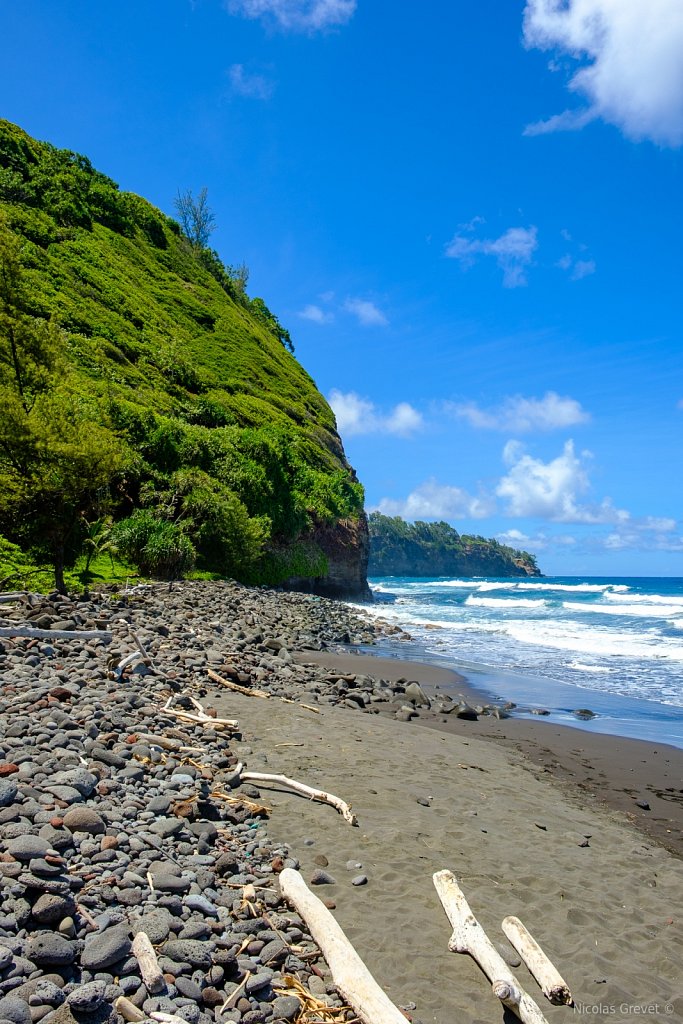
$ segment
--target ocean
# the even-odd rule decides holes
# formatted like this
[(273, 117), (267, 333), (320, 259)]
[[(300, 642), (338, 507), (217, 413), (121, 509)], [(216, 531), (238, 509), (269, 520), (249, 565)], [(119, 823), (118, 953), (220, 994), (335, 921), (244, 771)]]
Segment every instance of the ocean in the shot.
[[(448, 664), (467, 678), (469, 684), (488, 698), (513, 701), (519, 706), (514, 714), (530, 714), (533, 707), (549, 710), (546, 721), (683, 747), (683, 578), (627, 578), (553, 577), (513, 579), (468, 579), (387, 577), (369, 580), (376, 602), (362, 607), (373, 616), (393, 620), (411, 634), (413, 641), (383, 641), (382, 653)], [(597, 716), (588, 722), (578, 721), (573, 711), (586, 707)]]

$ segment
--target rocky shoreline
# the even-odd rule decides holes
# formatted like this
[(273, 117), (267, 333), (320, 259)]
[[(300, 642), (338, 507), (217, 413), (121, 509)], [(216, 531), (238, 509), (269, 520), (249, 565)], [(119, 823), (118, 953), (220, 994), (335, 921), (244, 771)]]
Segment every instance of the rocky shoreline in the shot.
[[(362, 621), (342, 604), (305, 595), (202, 582), (135, 588), (129, 592), (71, 600), (59, 595), (27, 595), (0, 607), (3, 634), (27, 628), (47, 635), (3, 637), (0, 643), (0, 845), (0, 1022), (19, 1024), (91, 1024), (170, 1013), (190, 1024), (232, 1021), (250, 1024), (298, 1018), (303, 1005), (291, 978), (329, 1005), (340, 1006), (325, 966), (302, 921), (281, 901), (276, 876), (284, 866), (299, 866), (286, 845), (267, 834), (258, 789), (235, 779), (236, 755), (231, 752), (231, 732), (220, 725), (177, 718), (164, 708), (169, 698), (191, 714), (197, 700), (211, 720), (209, 669), (236, 683), (297, 702), (363, 707), (362, 692), (379, 700), (400, 699), (401, 686), (351, 689), (323, 667), (296, 663), (291, 652), (318, 651), (332, 645), (373, 642), (376, 626)], [(144, 931), (155, 948), (163, 978), (146, 984), (133, 940)]]

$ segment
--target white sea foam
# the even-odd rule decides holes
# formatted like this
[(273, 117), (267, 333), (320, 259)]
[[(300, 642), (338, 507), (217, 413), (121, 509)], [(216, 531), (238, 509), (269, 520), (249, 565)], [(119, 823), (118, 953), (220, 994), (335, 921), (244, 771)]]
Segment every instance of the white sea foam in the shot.
[(483, 592), (501, 590), (511, 590), (519, 588), (519, 584), (515, 582), (485, 582), (479, 584), (478, 589), (479, 592)]
[(580, 671), (593, 674), (611, 674), (613, 670), (605, 666), (589, 665), (576, 661), (571, 661), (566, 664), (569, 668)]
[(651, 595), (642, 595), (630, 594), (626, 596), (618, 594), (609, 593), (605, 595), (606, 600), (617, 603), (626, 602), (633, 604), (668, 605), (672, 605), (678, 608), (683, 608), (683, 597), (653, 594)]
[(656, 618), (660, 619), (679, 614), (681, 608), (676, 604), (655, 604), (651, 605), (641, 604), (621, 604), (617, 605), (595, 604), (586, 604), (578, 602), (564, 601), (563, 607), (571, 611), (578, 611), (582, 613), (594, 613), (617, 616), (629, 616), (643, 618)]
[(675, 629), (683, 631), (683, 619), (672, 619), (668, 621), (668, 625)]
[(475, 606), (489, 608), (494, 608), (503, 610), (510, 609), (526, 608), (531, 609), (544, 610), (546, 606), (545, 601), (536, 599), (512, 598), (487, 598), (470, 595), (465, 601), (465, 605), (470, 607)]
[(538, 590), (538, 589), (562, 592), (588, 593), (624, 592), (629, 590), (628, 585), (598, 584), (590, 584), (586, 583), (574, 584), (565, 584), (543, 583), (536, 582), (532, 583), (521, 582), (516, 585), (519, 590)]
[(420, 584), (423, 586), (430, 588), (445, 588), (458, 589), (462, 588), (471, 589), (479, 589), (482, 585), (481, 581), (477, 580), (437, 580), (435, 581), (431, 581), (427, 584)]
[(530, 620), (508, 620), (504, 625), (504, 631), (517, 642), (550, 648), (603, 657), (636, 658), (646, 661), (657, 660), (683, 662), (683, 643), (677, 640), (664, 638), (658, 633), (649, 634), (643, 633), (628, 635), (620, 630), (614, 630), (603, 627), (591, 627), (568, 621), (555, 623)]

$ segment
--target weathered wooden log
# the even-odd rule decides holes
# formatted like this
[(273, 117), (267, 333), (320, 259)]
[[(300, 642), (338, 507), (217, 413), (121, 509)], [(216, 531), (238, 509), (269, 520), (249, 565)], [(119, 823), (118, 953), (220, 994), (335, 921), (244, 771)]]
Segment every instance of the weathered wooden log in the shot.
[(324, 791), (315, 789), (282, 775), (247, 771), (243, 771), (240, 777), (242, 781), (246, 781), (262, 783), (271, 783), (291, 790), (307, 797), (311, 800), (327, 803), (336, 809), (351, 826), (358, 826), (357, 818), (347, 803), (340, 798)]
[(136, 1024), (148, 1018), (146, 1014), (128, 999), (124, 996), (119, 996), (114, 1003), (116, 1011), (123, 1017), (123, 1019), (131, 1024)]
[(111, 631), (93, 630), (59, 630), (41, 629), (36, 627), (20, 626), (12, 626), (8, 627), (0, 627), (0, 637), (10, 638), (15, 637), (52, 640), (56, 639), (77, 640), (101, 640), (106, 643), (112, 642), (112, 635)]
[(573, 1005), (573, 998), (569, 987), (540, 946), (519, 919), (513, 916), (507, 916), (502, 923), (502, 928), (506, 936), (517, 951), (548, 1000), (555, 1005)]
[(546, 1019), (536, 1002), (523, 990), (473, 914), (452, 872), (447, 869), (433, 874), (433, 881), (439, 897), (453, 929), (448, 948), (454, 952), (467, 953), (474, 958), (491, 982), (494, 995), (525, 1024), (547, 1024)]
[(226, 688), (244, 695), (266, 699), (270, 699), (271, 695), (263, 691), (243, 686), (228, 680), (224, 678), (210, 668), (207, 672), (208, 677), (213, 681), (218, 683)]
[(333, 916), (319, 899), (309, 889), (298, 871), (288, 868), (280, 873), (279, 878), (282, 895), (293, 905), (321, 950), (330, 969), (335, 986), (365, 1024), (406, 1024), (406, 1018), (379, 986)]
[(153, 1011), (148, 1015), (154, 1020), (163, 1024), (188, 1024), (185, 1020), (177, 1015), (158, 1011)]
[(148, 991), (152, 994), (156, 994), (165, 989), (166, 984), (157, 959), (156, 953), (148, 936), (145, 932), (139, 932), (132, 941), (132, 952), (138, 962), (142, 979)]

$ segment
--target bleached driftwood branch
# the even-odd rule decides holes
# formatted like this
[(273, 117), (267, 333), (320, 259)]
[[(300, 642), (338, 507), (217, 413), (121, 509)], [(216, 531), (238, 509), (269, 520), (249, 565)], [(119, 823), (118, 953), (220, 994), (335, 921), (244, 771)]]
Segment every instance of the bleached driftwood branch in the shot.
[[(226, 688), (244, 695), (256, 697), (263, 699), (273, 699), (273, 695), (261, 690), (241, 686), (231, 681), (227, 680), (214, 671), (210, 669), (207, 672), (208, 677)], [(320, 714), (320, 710), (316, 707), (280, 696), (275, 698), (282, 702)]]
[(333, 916), (319, 899), (309, 889), (298, 871), (288, 868), (280, 873), (279, 878), (282, 895), (294, 906), (321, 950), (330, 969), (335, 986), (365, 1024), (406, 1024), (406, 1018), (378, 985)]
[(111, 641), (112, 635), (111, 631), (93, 630), (54, 630), (23, 626), (11, 626), (9, 627), (0, 627), (0, 636), (9, 638), (16, 637), (52, 640), (57, 639), (101, 640), (107, 644)]
[(226, 688), (244, 695), (256, 697), (269, 700), (271, 695), (263, 691), (243, 686), (226, 679), (211, 669), (207, 669), (207, 675), (211, 680), (218, 683)]
[(449, 949), (454, 952), (467, 953), (475, 959), (491, 982), (494, 995), (525, 1024), (547, 1024), (546, 1019), (535, 1001), (523, 990), (473, 914), (452, 872), (447, 869), (433, 874), (433, 881), (442, 904), (453, 928)]
[(181, 720), (220, 730), (226, 728), (236, 730), (239, 726), (239, 721), (230, 719), (215, 718), (206, 714), (200, 704), (192, 698), (190, 698), (194, 706), (200, 709), (196, 714), (176, 709), (171, 706), (175, 696), (171, 695), (162, 709), (163, 712), (173, 715)]
[(573, 1005), (573, 1000), (569, 987), (540, 946), (519, 919), (513, 916), (507, 916), (502, 923), (502, 928), (505, 934), (520, 956), (539, 985), (547, 999), (552, 1003), (558, 1005)]
[(271, 783), (286, 788), (307, 797), (311, 800), (327, 803), (336, 809), (351, 826), (358, 826), (358, 821), (350, 806), (339, 797), (321, 790), (317, 790), (297, 781), (282, 775), (247, 771), (241, 771), (240, 780), (246, 782)]
[(142, 979), (148, 991), (152, 994), (156, 994), (165, 989), (166, 985), (157, 957), (156, 953), (148, 936), (145, 932), (139, 932), (132, 941), (132, 952), (138, 962)]

